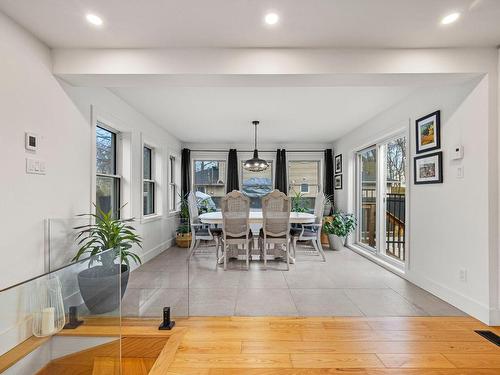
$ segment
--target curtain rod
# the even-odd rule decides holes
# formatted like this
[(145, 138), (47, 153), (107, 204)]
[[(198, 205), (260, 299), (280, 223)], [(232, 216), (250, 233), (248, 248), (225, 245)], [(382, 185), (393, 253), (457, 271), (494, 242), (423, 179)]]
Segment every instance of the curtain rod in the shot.
[[(317, 150), (287, 150), (285, 149), (286, 152), (299, 153), (303, 152), (307, 153), (316, 152), (322, 152), (326, 151), (324, 149), (320, 150), (316, 149)], [(230, 149), (220, 150), (208, 150), (192, 149), (189, 151), (194, 152), (228, 152), (229, 150)], [(276, 152), (276, 150), (259, 150), (259, 152), (270, 152), (268, 153)], [(244, 152), (251, 153), (254, 151), (252, 150), (237, 150), (237, 152)]]

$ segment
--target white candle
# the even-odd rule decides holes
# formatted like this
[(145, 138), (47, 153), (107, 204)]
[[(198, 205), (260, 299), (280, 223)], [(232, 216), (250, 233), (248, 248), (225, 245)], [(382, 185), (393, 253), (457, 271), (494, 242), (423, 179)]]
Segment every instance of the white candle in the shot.
[(53, 333), (55, 329), (54, 328), (55, 308), (53, 307), (48, 307), (43, 309), (42, 310), (42, 324), (41, 331), (42, 335), (49, 335)]

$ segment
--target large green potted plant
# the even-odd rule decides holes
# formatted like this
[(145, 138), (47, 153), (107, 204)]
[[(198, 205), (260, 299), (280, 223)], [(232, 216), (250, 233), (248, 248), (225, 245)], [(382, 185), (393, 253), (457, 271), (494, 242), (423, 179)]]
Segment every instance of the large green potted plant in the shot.
[(333, 215), (333, 219), (324, 223), (323, 230), (328, 236), (331, 250), (340, 250), (344, 246), (346, 237), (353, 232), (356, 226), (356, 217), (352, 214), (346, 214), (341, 212), (337, 212)]
[[(125, 292), (128, 282), (130, 270), (130, 259), (137, 264), (141, 264), (141, 258), (130, 250), (134, 244), (142, 248), (142, 239), (130, 224), (134, 219), (121, 220), (113, 218), (112, 212), (104, 212), (96, 206), (96, 214), (83, 214), (78, 216), (87, 216), (94, 220), (91, 224), (75, 227), (79, 249), (72, 261), (77, 261), (83, 258), (89, 258), (89, 267), (77, 275), (80, 291), (85, 304), (91, 313), (100, 314), (112, 311), (119, 307), (121, 299)], [(121, 296), (118, 292), (121, 284)]]

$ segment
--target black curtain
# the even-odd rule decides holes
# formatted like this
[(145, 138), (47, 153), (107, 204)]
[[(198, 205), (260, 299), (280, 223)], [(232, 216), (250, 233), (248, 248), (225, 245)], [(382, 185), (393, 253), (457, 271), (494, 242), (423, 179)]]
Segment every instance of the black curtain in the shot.
[(287, 172), (286, 151), (285, 149), (277, 149), (276, 156), (276, 161), (275, 184), (275, 189), (287, 194), (288, 190)]
[(331, 204), (330, 215), (333, 211), (333, 206), (334, 184), (334, 170), (333, 153), (333, 149), (327, 149), (324, 151), (325, 167), (325, 174), (324, 193), (330, 200)]
[(191, 164), (190, 149), (184, 148), (181, 154), (181, 193), (183, 198), (186, 198), (189, 193), (191, 189)]
[(238, 166), (237, 149), (230, 149), (228, 154), (227, 175), (227, 194), (234, 190), (239, 190)]

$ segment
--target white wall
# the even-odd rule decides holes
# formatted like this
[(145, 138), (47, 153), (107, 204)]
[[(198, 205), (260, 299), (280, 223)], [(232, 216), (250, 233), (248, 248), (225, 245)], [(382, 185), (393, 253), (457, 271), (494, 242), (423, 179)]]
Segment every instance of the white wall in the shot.
[[(489, 96), (488, 77), (484, 77), (479, 83), (475, 81), (459, 86), (428, 88), (417, 92), (399, 104), (377, 116), (334, 143), (335, 154), (342, 153), (344, 158), (344, 189), (336, 192), (336, 203), (339, 208), (354, 212), (354, 152), (401, 128), (409, 130), (411, 150), (410, 167), (410, 181), (409, 252), (410, 256), (407, 278), (467, 312), (486, 322), (490, 321), (490, 309), (497, 306), (491, 304), (488, 269), (490, 252), (489, 241), (489, 143)], [(413, 157), (415, 153), (414, 123), (416, 119), (440, 108), (442, 116), (441, 147), (443, 153), (444, 183), (431, 185), (413, 185)], [(462, 144), (466, 152), (462, 162), (450, 160), (450, 151), (457, 144)], [(458, 275), (461, 268), (467, 269), (467, 282), (460, 282)], [(456, 179), (456, 169), (458, 165), (464, 166), (464, 179)]]
[[(124, 172), (128, 194), (124, 197), (129, 203), (129, 216), (141, 217), (141, 170), (142, 141), (147, 142), (157, 147), (158, 155), (164, 160), (158, 174), (160, 184), (161, 204), (159, 208), (164, 215), (148, 222), (140, 220), (137, 224), (140, 233), (144, 238), (144, 249), (142, 253), (145, 260), (168, 247), (174, 235), (176, 217), (168, 214), (166, 185), (168, 157), (169, 153), (180, 154), (180, 142), (163, 129), (155, 125), (110, 92), (104, 89), (78, 89), (59, 82), (52, 74), (50, 50), (0, 12), (0, 112), (3, 116), (0, 131), (0, 158), (3, 172), (0, 187), (0, 225), (2, 236), (0, 250), (3, 255), (0, 265), (0, 289), (43, 273), (45, 268), (45, 241), (44, 220), (48, 218), (71, 218), (80, 213), (89, 212), (93, 195), (92, 171), (95, 162), (92, 157), (93, 138), (90, 111), (93, 104), (95, 114), (111, 120), (117, 129), (124, 132), (125, 139), (129, 140), (125, 156), (131, 163)], [(26, 291), (13, 291), (0, 294), (0, 354), (31, 335), (26, 304), (28, 297)], [(25, 157), (37, 158), (46, 161), (47, 171), (45, 175), (25, 174)], [(35, 154), (24, 149), (24, 134), (27, 130), (40, 136), (40, 148)]]
[[(170, 246), (175, 237), (175, 231), (178, 218), (174, 215), (170, 214), (167, 200), (168, 162), (169, 155), (175, 155), (180, 167), (180, 158), (181, 144), (176, 138), (163, 129), (154, 124), (107, 89), (99, 88), (74, 87), (62, 82), (62, 86), (78, 107), (88, 124), (98, 119), (117, 130), (125, 137), (122, 146), (126, 151), (123, 163), (129, 168), (124, 168), (122, 175), (123, 183), (122, 204), (128, 203), (123, 212), (123, 217), (134, 217), (139, 220), (134, 224), (144, 239), (143, 249), (136, 248), (137, 253), (143, 256), (143, 260), (148, 260)], [(157, 210), (161, 215), (155, 217), (142, 219), (142, 146), (145, 143), (154, 148), (157, 171), (156, 175), (159, 181), (158, 187)]]

